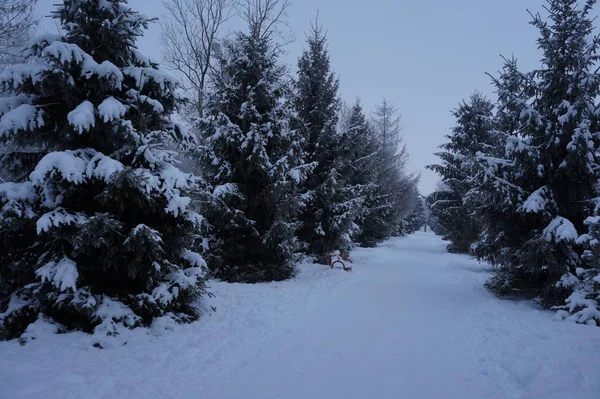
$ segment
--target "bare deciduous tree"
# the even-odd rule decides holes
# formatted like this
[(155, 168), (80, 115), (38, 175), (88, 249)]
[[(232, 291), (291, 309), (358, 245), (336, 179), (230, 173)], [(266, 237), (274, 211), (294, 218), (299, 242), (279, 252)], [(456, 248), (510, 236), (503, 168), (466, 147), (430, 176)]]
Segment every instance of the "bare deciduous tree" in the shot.
[(262, 38), (277, 35), (284, 37), (285, 35), (281, 28), (288, 26), (286, 20), (288, 10), (291, 5), (291, 0), (243, 0), (243, 18), (248, 24), (252, 34), (257, 35)]
[(18, 51), (26, 42), (30, 36), (33, 29), (37, 23), (38, 19), (35, 14), (35, 6), (38, 0), (0, 0), (0, 65), (15, 62), (18, 57)]
[(234, 0), (165, 0), (164, 5), (167, 10), (167, 14), (161, 23), (162, 30), (161, 41), (163, 48), (163, 56), (166, 66), (179, 73), (184, 78), (184, 88), (190, 95), (192, 103), (195, 109), (195, 116), (202, 116), (204, 94), (213, 56), (222, 38), (224, 24), (235, 14), (236, 4)]

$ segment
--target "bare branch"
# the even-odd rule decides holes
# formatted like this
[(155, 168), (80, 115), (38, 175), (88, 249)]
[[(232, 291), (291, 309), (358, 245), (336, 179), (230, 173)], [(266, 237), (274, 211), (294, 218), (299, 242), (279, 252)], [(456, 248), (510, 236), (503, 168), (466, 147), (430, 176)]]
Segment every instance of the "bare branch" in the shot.
[(282, 39), (282, 43), (275, 44), (275, 51), (277, 51), (294, 40), (287, 21), (288, 16), (287, 12), (291, 4), (291, 0), (243, 0), (243, 18), (247, 23), (249, 28), (250, 34), (262, 39), (266, 38), (270, 39), (276, 36)]
[(0, 0), (0, 64), (5, 64), (17, 62), (19, 52), (26, 43), (39, 20), (35, 14), (35, 6), (38, 0)]
[(235, 0), (163, 0), (167, 13), (161, 22), (162, 31), (160, 40), (163, 48), (163, 59), (168, 68), (178, 73), (184, 79), (184, 87), (189, 93), (195, 109), (195, 117), (201, 117), (203, 110), (204, 94), (215, 51), (215, 49), (223, 38), (223, 30), (225, 23), (236, 14)]

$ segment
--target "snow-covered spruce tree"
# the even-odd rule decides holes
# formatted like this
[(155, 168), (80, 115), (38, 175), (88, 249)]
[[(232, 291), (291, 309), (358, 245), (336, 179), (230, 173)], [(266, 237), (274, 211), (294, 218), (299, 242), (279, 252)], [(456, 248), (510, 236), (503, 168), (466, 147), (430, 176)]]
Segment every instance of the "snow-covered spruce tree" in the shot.
[(518, 204), (526, 197), (526, 193), (521, 187), (526, 177), (514, 168), (515, 164), (513, 159), (516, 154), (514, 144), (521, 126), (521, 111), (527, 112), (528, 100), (535, 89), (530, 75), (521, 73), (518, 68), (516, 59), (506, 59), (498, 78), (492, 77), (498, 98), (495, 105), (494, 126), (474, 159), (474, 167), (469, 191), (465, 196), (465, 203), (472, 211), (480, 225), (481, 233), (478, 240), (473, 246), (473, 253), (480, 259), (484, 259), (494, 265), (502, 265), (517, 252), (516, 248), (520, 241), (515, 239), (525, 222), (524, 215), (517, 211)]
[(410, 234), (420, 230), (425, 224), (427, 220), (425, 204), (425, 200), (418, 192), (415, 187), (412, 191), (414, 206), (413, 211), (404, 219), (405, 223), (406, 229), (403, 233)]
[(593, 209), (594, 187), (598, 181), (598, 109), (597, 102), (600, 86), (597, 68), (599, 38), (593, 34), (593, 21), (591, 14), (595, 0), (586, 1), (581, 7), (576, 0), (549, 0), (546, 8), (549, 13), (549, 21), (544, 20), (540, 15), (534, 15), (532, 24), (540, 30), (538, 45), (543, 54), (540, 68), (531, 73), (530, 85), (534, 86), (531, 97), (520, 103), (518, 134), (509, 137), (507, 146), (513, 170), (509, 182), (524, 192), (523, 198), (511, 212), (518, 211), (522, 217), (520, 225), (505, 232), (515, 249), (511, 257), (505, 257), (489, 285), (495, 292), (524, 294), (538, 297), (545, 306), (561, 305), (573, 290), (577, 277), (577, 270), (582, 264), (575, 241), (580, 234), (586, 231), (585, 221)]
[(301, 135), (293, 128), (294, 120), (291, 86), (287, 80), (284, 67), (278, 63), (279, 50), (271, 34), (260, 30), (262, 25), (250, 22), (248, 33), (237, 33), (235, 39), (228, 43), (205, 110), (209, 114), (200, 127), (203, 138), (201, 158), (206, 179), (214, 188), (214, 202), (206, 213), (213, 230), (214, 238), (209, 262), (216, 277), (229, 281), (255, 282), (286, 279), (294, 274), (292, 258), (298, 247), (295, 235), (298, 225), (296, 220), (301, 204), (298, 187), (311, 169), (304, 161)]
[(442, 237), (447, 237), (448, 233), (445, 228), (445, 224), (439, 222), (438, 215), (431, 209), (431, 205), (433, 205), (435, 201), (430, 200), (431, 195), (436, 193), (451, 190), (444, 184), (443, 180), (439, 180), (436, 184), (435, 190), (431, 194), (425, 198), (425, 205), (427, 209), (429, 216), (429, 225), (432, 231), (438, 235)]
[(404, 174), (404, 166), (407, 157), (405, 148), (397, 149), (400, 142), (399, 131), (399, 124), (397, 120), (386, 120), (393, 117), (392, 107), (385, 101), (381, 124), (369, 123), (364, 114), (361, 104), (357, 101), (349, 111), (341, 139), (340, 147), (343, 151), (339, 152), (346, 165), (342, 170), (342, 178), (357, 200), (355, 211), (355, 217), (358, 228), (353, 237), (358, 244), (365, 247), (372, 247), (393, 235), (397, 230), (402, 218), (408, 215), (413, 206), (412, 196), (415, 179)]
[(575, 269), (576, 275), (561, 279), (562, 284), (568, 281), (572, 293), (565, 300), (566, 304), (554, 306), (558, 311), (557, 316), (561, 318), (577, 322), (593, 325), (600, 325), (600, 216), (594, 216), (586, 219), (585, 223), (588, 227), (588, 233), (579, 237), (578, 241), (585, 249), (582, 255), (582, 266)]
[[(424, 200), (425, 212), (427, 216), (426, 222), (428, 227), (430, 231), (440, 236), (444, 236), (446, 234), (442, 227), (439, 225), (437, 217), (431, 212), (429, 205), (428, 196), (424, 196)], [(434, 192), (440, 191), (441, 187), (440, 188), (440, 183), (439, 181)]]
[(147, 28), (148, 18), (131, 10), (123, 0), (66, 0), (54, 11), (65, 33), (62, 37), (45, 35), (34, 41), (28, 54), (38, 62), (9, 67), (0, 74), (0, 86), (11, 95), (1, 101), (0, 138), (13, 151), (10, 155), (17, 159), (22, 146), (40, 148), (37, 165), (32, 169), (21, 167), (22, 181), (0, 183), (0, 334), (2, 338), (17, 337), (36, 318), (50, 318), (69, 329), (113, 333), (122, 325), (132, 327), (150, 324), (155, 316), (169, 315), (179, 321), (191, 321), (199, 316), (192, 302), (205, 293), (202, 256), (192, 250), (203, 218), (188, 209), (189, 199), (186, 194), (195, 184), (194, 178), (179, 171), (172, 163), (174, 153), (164, 150), (165, 143), (188, 138), (168, 119), (178, 102), (173, 81), (135, 49), (135, 41)]
[(446, 190), (433, 192), (428, 198), (428, 203), (432, 213), (442, 228), (446, 233), (444, 237), (450, 241), (449, 250), (455, 252), (469, 252), (473, 243), (477, 240), (481, 229), (472, 211), (465, 203), (465, 195), (472, 189), (472, 178), (475, 172), (475, 159), (478, 153), (485, 149), (493, 124), (493, 106), (490, 101), (479, 93), (474, 93), (467, 102), (463, 101), (453, 113), (456, 119), (456, 125), (447, 137), (449, 141), (440, 147), (445, 151), (435, 154), (442, 160), (441, 164), (428, 166), (428, 168), (438, 173), (443, 179), (442, 181)]
[(378, 157), (379, 149), (374, 130), (368, 121), (359, 100), (357, 100), (349, 111), (344, 129), (340, 132), (339, 149), (338, 153), (340, 158), (340, 180), (343, 184), (340, 191), (348, 204), (348, 211), (351, 215), (356, 227), (351, 237), (357, 243), (362, 246), (373, 246), (380, 240), (372, 236), (374, 228), (383, 221), (377, 209), (382, 195), (377, 179), (378, 171)]
[(328, 254), (335, 250), (346, 251), (351, 247), (352, 241), (350, 237), (354, 227), (353, 222), (352, 204), (349, 200), (349, 192), (344, 187), (340, 176), (339, 139), (337, 129), (340, 101), (338, 95), (339, 82), (330, 66), (330, 59), (325, 35), (320, 25), (315, 24), (308, 39), (307, 46), (298, 62), (298, 76), (296, 84), (296, 108), (299, 124), (299, 129), (304, 139), (307, 161), (317, 164), (303, 186), (307, 200), (300, 217), (302, 224), (298, 234), (305, 247), (307, 253), (315, 256), (319, 262), (326, 262)]

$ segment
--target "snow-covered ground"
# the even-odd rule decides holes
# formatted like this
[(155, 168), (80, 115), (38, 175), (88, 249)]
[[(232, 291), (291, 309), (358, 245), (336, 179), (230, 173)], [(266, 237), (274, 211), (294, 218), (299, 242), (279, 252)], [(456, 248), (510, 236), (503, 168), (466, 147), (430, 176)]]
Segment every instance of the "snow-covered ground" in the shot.
[(102, 340), (103, 350), (91, 346), (98, 340), (81, 333), (54, 335), (41, 332), (24, 347), (15, 342), (0, 342), (0, 398), (88, 399), (147, 398), (176, 399), (225, 398), (272, 399), (401, 398), (480, 399), (484, 398), (529, 399), (600, 399), (600, 328), (553, 320), (553, 312), (541, 311), (531, 302), (498, 300), (481, 287), (488, 274), (487, 267), (465, 256), (446, 254), (444, 243), (433, 234), (420, 232), (404, 239), (393, 239), (375, 249), (356, 249), (354, 270), (348, 273), (316, 265), (301, 265), (298, 277), (286, 282), (251, 285), (212, 283), (213, 298), (206, 304), (217, 309), (194, 324), (181, 326), (160, 322), (151, 330), (138, 330), (116, 337)]

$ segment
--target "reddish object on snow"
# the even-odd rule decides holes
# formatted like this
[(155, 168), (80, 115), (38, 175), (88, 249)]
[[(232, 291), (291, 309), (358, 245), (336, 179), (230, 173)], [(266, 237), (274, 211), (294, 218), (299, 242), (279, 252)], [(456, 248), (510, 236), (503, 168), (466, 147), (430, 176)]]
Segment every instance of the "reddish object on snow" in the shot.
[(348, 254), (335, 251), (328, 255), (328, 259), (329, 263), (331, 269), (336, 268), (342, 269), (346, 271), (352, 270), (352, 266), (347, 266), (345, 262), (353, 263)]

